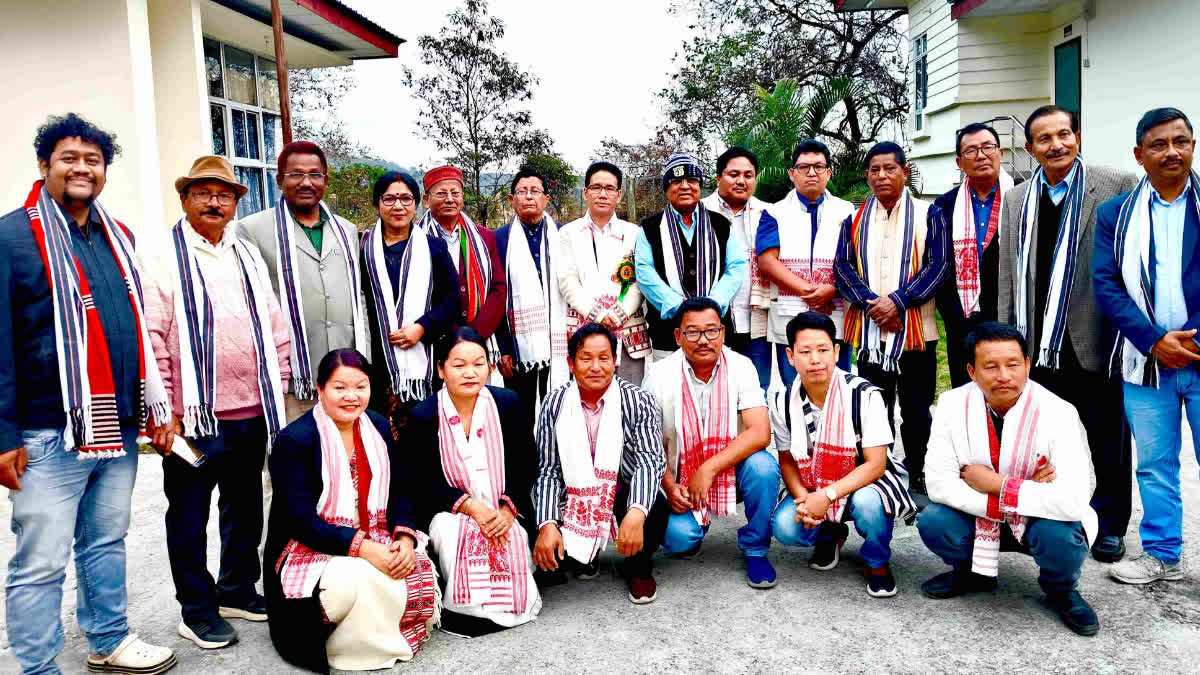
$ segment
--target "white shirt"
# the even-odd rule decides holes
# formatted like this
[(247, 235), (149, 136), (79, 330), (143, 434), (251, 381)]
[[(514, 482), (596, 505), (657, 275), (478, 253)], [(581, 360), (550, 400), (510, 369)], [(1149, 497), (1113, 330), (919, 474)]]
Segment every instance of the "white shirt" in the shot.
[(456, 272), (461, 273), (460, 267), (461, 263), (460, 256), (458, 253), (460, 246), (461, 228), (461, 224), (456, 223), (454, 229), (448, 233), (435, 219), (433, 223), (440, 237), (445, 241), (450, 252), (450, 257), (454, 265)]
[[(887, 414), (886, 406), (879, 391), (871, 391), (863, 400), (861, 438), (862, 448), (889, 446), (894, 440)], [(775, 446), (778, 452), (785, 452), (791, 449), (792, 428), (796, 430), (801, 440), (806, 432), (804, 428), (804, 411), (794, 406), (791, 412), (792, 427), (787, 426), (787, 415), (783, 407), (790, 393), (783, 396), (772, 396), (770, 408), (770, 417)], [(817, 408), (814, 403), (816, 425), (815, 442), (823, 441), (823, 408)], [(846, 416), (851, 414), (847, 409)], [(845, 423), (850, 424), (850, 418)]]

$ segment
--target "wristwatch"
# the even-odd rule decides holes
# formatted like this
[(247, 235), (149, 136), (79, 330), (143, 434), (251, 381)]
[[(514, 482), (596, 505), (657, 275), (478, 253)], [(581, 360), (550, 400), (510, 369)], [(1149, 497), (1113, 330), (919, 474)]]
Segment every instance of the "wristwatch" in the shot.
[(837, 501), (838, 497), (836, 490), (831, 486), (827, 486), (824, 490), (825, 495), (831, 503)]

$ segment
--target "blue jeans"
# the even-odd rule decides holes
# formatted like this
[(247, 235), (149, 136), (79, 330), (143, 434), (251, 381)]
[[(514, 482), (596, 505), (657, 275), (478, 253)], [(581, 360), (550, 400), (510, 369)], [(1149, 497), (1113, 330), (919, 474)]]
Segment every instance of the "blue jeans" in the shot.
[[(893, 535), (894, 520), (885, 510), (879, 494), (869, 487), (857, 490), (850, 496), (844, 516), (846, 520), (853, 520), (855, 528), (864, 539), (860, 554), (870, 568), (884, 567), (890, 560), (891, 554), (890, 545)], [(795, 506), (793, 496), (786, 496), (775, 510), (773, 521), (774, 536), (782, 544), (788, 546), (814, 546), (818, 541), (819, 527), (807, 528), (795, 522)]]
[[(1087, 537), (1080, 523), (1033, 518), (1028, 518), (1023, 543), (1017, 542), (1008, 526), (1002, 526), (1001, 550), (1018, 552), (1031, 555), (1040, 569), (1038, 581), (1042, 590), (1048, 594), (1073, 590), (1080, 575), (1081, 567), (1089, 552)], [(968, 514), (938, 503), (930, 503), (918, 516), (918, 529), (922, 540), (929, 549), (957, 571), (970, 570), (975, 533), (975, 516)]]
[(1144, 551), (1169, 565), (1178, 562), (1181, 556), (1183, 540), (1182, 531), (1183, 509), (1180, 484), (1181, 421), (1184, 408), (1193, 436), (1194, 450), (1200, 460), (1200, 372), (1194, 366), (1181, 369), (1160, 369), (1159, 389), (1124, 383), (1124, 403), (1126, 415), (1136, 442), (1137, 462), (1136, 474), (1144, 510), (1139, 530)]
[[(784, 386), (790, 388), (798, 373), (788, 359), (786, 353), (787, 345), (781, 344), (775, 344), (775, 353), (781, 378)], [(836, 344), (840, 346), (839, 356), (836, 365), (844, 371), (849, 372), (851, 365), (851, 347), (843, 341), (835, 340)]]
[(66, 451), (61, 429), (28, 430), (21, 433), (29, 464), (21, 478), (22, 490), (9, 492), (12, 503), (12, 530), (16, 536), (15, 552), (9, 563), (6, 604), (8, 637), (13, 652), (25, 673), (59, 673), (54, 660), (65, 644), (61, 619), (62, 587), (73, 544), (77, 577), (77, 620), (94, 654), (109, 654), (130, 633), (126, 621), (127, 592), (125, 582), (126, 562), (125, 539), (130, 521), (131, 497), (137, 470), (136, 429), (122, 427), (128, 454), (118, 458), (78, 461), (76, 453)]
[[(780, 483), (780, 471), (777, 459), (765, 450), (760, 450), (736, 465), (736, 477), (738, 493), (744, 504), (748, 524), (738, 529), (738, 546), (747, 557), (761, 557), (767, 554), (771, 538), (771, 520), (773, 505)], [(672, 554), (684, 553), (698, 547), (707, 532), (696, 520), (691, 512), (680, 513), (671, 513), (662, 545), (666, 552)]]

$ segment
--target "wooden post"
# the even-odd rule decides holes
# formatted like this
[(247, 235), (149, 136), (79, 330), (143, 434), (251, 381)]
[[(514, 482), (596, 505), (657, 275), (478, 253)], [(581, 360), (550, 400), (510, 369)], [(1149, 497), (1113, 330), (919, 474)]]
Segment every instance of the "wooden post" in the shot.
[(285, 145), (293, 141), (290, 111), (290, 100), (286, 59), (283, 37), (282, 19), (279, 0), (271, 0), (271, 11), (276, 68), (280, 99), (280, 111), (283, 141)]
[(626, 196), (627, 206), (627, 220), (631, 222), (638, 222), (637, 217), (636, 202), (637, 182), (637, 178), (628, 177), (626, 186), (627, 190)]

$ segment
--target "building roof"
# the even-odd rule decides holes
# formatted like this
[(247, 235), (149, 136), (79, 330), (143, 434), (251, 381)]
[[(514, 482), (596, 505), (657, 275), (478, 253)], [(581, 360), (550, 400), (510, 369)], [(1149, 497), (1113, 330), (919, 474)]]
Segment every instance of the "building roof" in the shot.
[[(397, 57), (402, 39), (338, 0), (281, 0), (280, 5), (284, 32), (348, 60)], [(210, 0), (214, 3), (267, 25), (271, 25), (271, 0)]]

